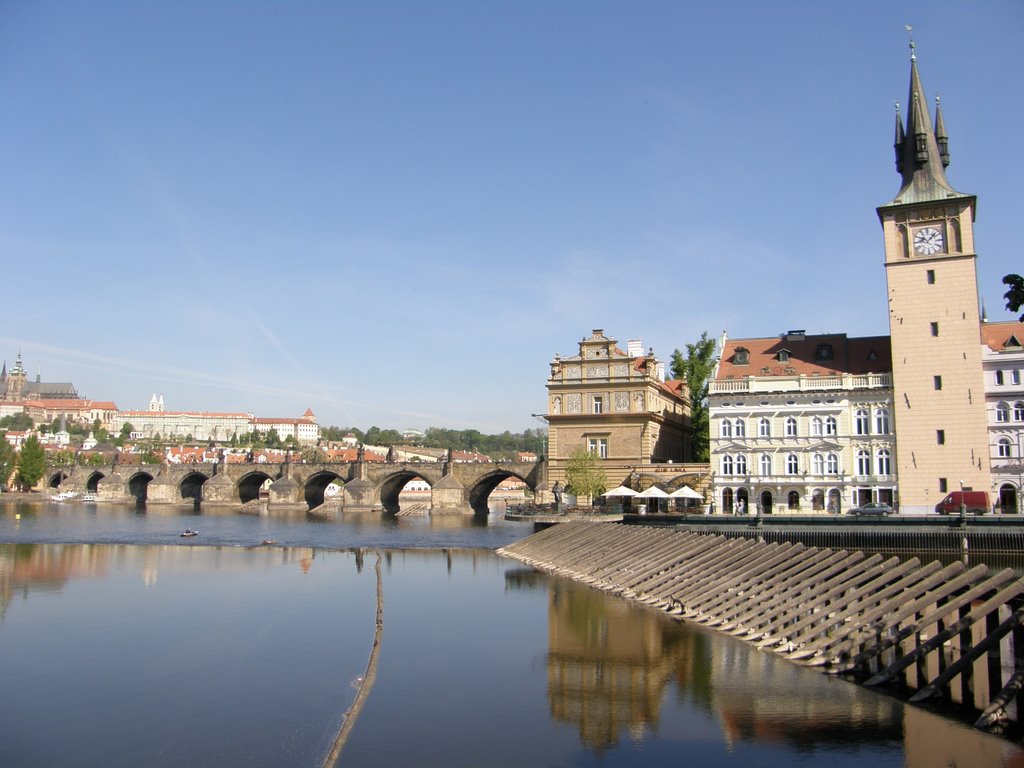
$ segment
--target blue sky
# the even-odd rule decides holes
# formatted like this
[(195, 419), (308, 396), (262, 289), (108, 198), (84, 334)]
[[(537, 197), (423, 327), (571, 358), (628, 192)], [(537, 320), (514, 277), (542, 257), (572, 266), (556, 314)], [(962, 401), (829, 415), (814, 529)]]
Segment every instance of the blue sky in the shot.
[(10, 364), (20, 349), (30, 374), (75, 383), (82, 395), (143, 409), (156, 391), (172, 410), (251, 411), (262, 416), (297, 416), (312, 406), (322, 425), (475, 428), (488, 433), (539, 426), (529, 414), (544, 410), (548, 362), (597, 327), (621, 342), (638, 337), (664, 359), (700, 335), (771, 336), (792, 328), (859, 335), (887, 334), (882, 234), (874, 209), (899, 191), (892, 150), (894, 100), (906, 101), (909, 71), (906, 24), (911, 23), (928, 98), (941, 93), (952, 158), (948, 176), (956, 190), (978, 195), (979, 288), (991, 320), (1012, 319), (1003, 307), (1001, 276), (1024, 270), (1019, 232), (1020, 202), (1024, 4), (1017, 2), (378, 2), (0, 2), (0, 256), (4, 277), (0, 356)]

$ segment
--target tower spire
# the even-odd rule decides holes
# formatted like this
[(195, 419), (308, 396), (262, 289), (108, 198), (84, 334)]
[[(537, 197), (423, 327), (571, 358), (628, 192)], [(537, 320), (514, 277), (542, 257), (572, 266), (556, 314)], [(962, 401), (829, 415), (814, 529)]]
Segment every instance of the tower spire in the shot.
[(937, 201), (969, 196), (955, 191), (947, 180), (945, 170), (949, 163), (948, 142), (941, 110), (937, 103), (935, 126), (934, 130), (929, 114), (926, 97), (917, 65), (916, 44), (910, 39), (910, 60), (911, 68), (905, 130), (902, 124), (898, 104), (895, 146), (897, 171), (901, 174), (902, 182), (900, 192), (891, 203), (900, 204)]

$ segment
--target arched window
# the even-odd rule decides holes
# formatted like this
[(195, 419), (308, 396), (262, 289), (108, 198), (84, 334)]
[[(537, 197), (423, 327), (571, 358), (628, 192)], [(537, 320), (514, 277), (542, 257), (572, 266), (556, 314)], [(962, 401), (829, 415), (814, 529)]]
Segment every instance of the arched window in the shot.
[(865, 449), (862, 449), (857, 452), (857, 474), (861, 476), (866, 476), (871, 474), (871, 460), (869, 451)]
[(834, 416), (830, 416), (825, 419), (825, 434), (834, 436), (837, 435), (837, 420)]
[(829, 453), (827, 456), (827, 473), (831, 475), (837, 475), (839, 472), (839, 466), (838, 455), (834, 453)]
[(887, 408), (878, 408), (875, 412), (875, 434), (889, 434), (889, 412)]
[(720, 427), (720, 436), (724, 438), (731, 438), (733, 432), (732, 425), (732, 421), (728, 418), (722, 420)]
[(742, 454), (738, 454), (736, 457), (736, 473), (739, 475), (744, 475), (748, 473), (747, 464), (747, 459), (746, 455)]
[(791, 416), (786, 418), (785, 423), (785, 435), (788, 437), (797, 437), (797, 419)]
[(793, 510), (799, 509), (800, 505), (800, 496), (798, 492), (794, 490), (787, 493), (787, 505), (788, 509)]
[(735, 437), (740, 438), (745, 437), (745, 421), (741, 418), (737, 418), (735, 422)]
[(996, 407), (996, 422), (1009, 422), (1009, 405), (1005, 402), (999, 402)]
[(824, 475), (824, 468), (825, 464), (823, 455), (819, 453), (815, 453), (812, 460), (813, 474), (818, 475)]
[(770, 476), (773, 474), (772, 457), (770, 454), (762, 454), (760, 458), (760, 472), (762, 476)]
[(722, 504), (723, 512), (733, 512), (733, 493), (731, 488), (725, 488), (722, 493)]
[(727, 454), (722, 457), (722, 474), (726, 476), (732, 476), (734, 472), (734, 461), (732, 455)]
[(1013, 411), (1013, 416), (1015, 421), (1024, 421), (1024, 402), (1019, 401), (1014, 404)]
[(1011, 457), (1011, 443), (1009, 439), (1005, 437), (998, 439), (997, 446), (997, 456), (1000, 458), (1007, 458)]
[(771, 420), (766, 417), (762, 417), (759, 421), (759, 437), (771, 437)]
[(869, 420), (867, 410), (862, 408), (857, 410), (855, 414), (855, 431), (857, 435), (865, 435), (869, 433)]
[(820, 489), (815, 489), (812, 494), (812, 509), (818, 511), (825, 510), (824, 492)]
[(811, 436), (821, 437), (823, 433), (823, 422), (822, 418), (818, 416), (814, 416), (811, 420)]
[(793, 453), (789, 453), (786, 459), (786, 470), (788, 475), (797, 475), (799, 472), (799, 460), (797, 454)]
[(891, 475), (891, 452), (887, 449), (880, 449), (877, 453), (876, 463), (877, 465), (877, 475)]

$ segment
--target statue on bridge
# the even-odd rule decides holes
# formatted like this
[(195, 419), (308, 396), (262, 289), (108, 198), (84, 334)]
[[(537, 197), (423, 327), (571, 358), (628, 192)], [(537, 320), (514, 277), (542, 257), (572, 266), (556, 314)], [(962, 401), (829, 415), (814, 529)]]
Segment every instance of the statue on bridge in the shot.
[(556, 480), (552, 487), (552, 492), (555, 499), (555, 512), (561, 511), (563, 488), (559, 481)]

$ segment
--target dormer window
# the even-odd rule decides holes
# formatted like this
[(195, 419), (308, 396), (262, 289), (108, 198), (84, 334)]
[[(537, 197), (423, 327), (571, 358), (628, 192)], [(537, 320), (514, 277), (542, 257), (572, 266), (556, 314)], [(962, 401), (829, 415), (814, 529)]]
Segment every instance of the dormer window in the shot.
[(1015, 335), (1011, 335), (1005, 344), (1005, 348), (1020, 348), (1021, 344)]
[(739, 346), (735, 351), (734, 356), (734, 364), (739, 365), (749, 365), (749, 350)]
[(783, 349), (777, 353), (776, 358), (779, 362), (789, 362), (790, 358), (790, 350)]
[(833, 360), (833, 348), (831, 344), (825, 343), (816, 345), (815, 358), (818, 361)]

